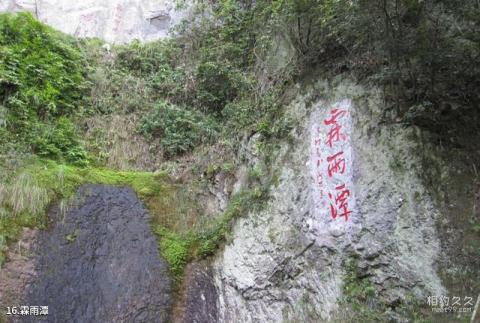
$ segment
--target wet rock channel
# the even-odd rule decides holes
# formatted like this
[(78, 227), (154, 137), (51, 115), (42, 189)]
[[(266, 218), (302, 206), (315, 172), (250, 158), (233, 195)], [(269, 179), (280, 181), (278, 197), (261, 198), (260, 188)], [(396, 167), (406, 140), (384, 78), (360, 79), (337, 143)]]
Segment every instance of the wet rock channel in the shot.
[(168, 320), (171, 284), (166, 263), (159, 255), (156, 239), (150, 229), (148, 212), (130, 188), (98, 185), (84, 185), (79, 190), (74, 202), (66, 212), (57, 207), (50, 212), (51, 228), (39, 233), (33, 250), (36, 275), (26, 293), (26, 304), (44, 306), (48, 306), (48, 316), (26, 317), (21, 321), (70, 322), (164, 322)]

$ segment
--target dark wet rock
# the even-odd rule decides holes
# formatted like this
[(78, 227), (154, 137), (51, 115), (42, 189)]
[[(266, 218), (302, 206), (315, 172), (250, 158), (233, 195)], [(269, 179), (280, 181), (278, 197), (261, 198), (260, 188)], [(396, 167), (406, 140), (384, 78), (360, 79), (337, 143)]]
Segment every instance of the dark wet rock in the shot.
[[(86, 185), (80, 188), (74, 204), (69, 211), (64, 214), (57, 208), (49, 212), (53, 222), (51, 230), (39, 232), (35, 258), (35, 267), (37, 275), (27, 295), (25, 303), (31, 305), (48, 305), (49, 316), (42, 319), (48, 322), (163, 322), (168, 320), (171, 285), (165, 261), (160, 258), (157, 247), (157, 242), (150, 229), (147, 211), (130, 188)], [(33, 320), (32, 316), (25, 320)]]
[(217, 312), (217, 293), (213, 278), (213, 271), (210, 265), (201, 263), (192, 263), (187, 270), (187, 287), (185, 293), (185, 306), (183, 316), (183, 322), (187, 323), (209, 323), (218, 321)]

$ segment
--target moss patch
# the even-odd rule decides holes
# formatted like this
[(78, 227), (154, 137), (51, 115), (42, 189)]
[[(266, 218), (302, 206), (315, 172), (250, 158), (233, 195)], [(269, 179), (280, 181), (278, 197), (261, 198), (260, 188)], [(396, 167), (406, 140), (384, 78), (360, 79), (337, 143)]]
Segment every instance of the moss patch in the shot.
[(177, 284), (181, 281), (186, 264), (192, 261), (202, 259), (214, 254), (221, 246), (231, 233), (235, 219), (245, 214), (250, 210), (261, 207), (266, 199), (266, 193), (260, 189), (256, 188), (254, 189), (242, 191), (233, 196), (225, 212), (216, 218), (209, 221), (200, 227), (194, 228), (187, 231), (177, 232), (173, 229), (154, 222), (153, 225), (154, 231), (159, 237), (159, 247), (162, 255), (169, 265), (175, 280)]
[(158, 194), (162, 188), (162, 184), (167, 177), (164, 173), (139, 172), (133, 171), (117, 171), (109, 169), (93, 168), (81, 168), (74, 166), (62, 165), (52, 161), (41, 161), (29, 167), (24, 171), (34, 174), (41, 186), (46, 188), (52, 193), (61, 197), (71, 197), (79, 186), (86, 183), (99, 184), (103, 184), (115, 186), (129, 186), (142, 198), (147, 198)]
[(183, 271), (188, 259), (189, 251), (189, 242), (183, 239), (182, 235), (172, 232), (165, 228), (160, 226), (155, 226), (154, 231), (157, 235), (161, 237), (161, 242), (159, 242), (159, 248), (162, 255), (169, 265), (170, 270), (173, 275), (177, 280), (183, 275)]

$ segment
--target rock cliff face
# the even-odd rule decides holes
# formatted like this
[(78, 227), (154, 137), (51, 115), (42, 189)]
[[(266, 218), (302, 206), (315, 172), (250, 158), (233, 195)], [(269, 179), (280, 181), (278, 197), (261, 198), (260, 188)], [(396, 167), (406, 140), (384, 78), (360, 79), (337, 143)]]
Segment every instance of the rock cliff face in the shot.
[(21, 11), (29, 11), (41, 21), (66, 33), (79, 37), (99, 37), (109, 42), (124, 43), (137, 39), (143, 41), (153, 40), (166, 37), (170, 28), (181, 21), (186, 11), (176, 10), (175, 0), (110, 0), (102, 1), (88, 0), (84, 1), (66, 0), (5, 0), (0, 3), (0, 11), (16, 12)]
[[(421, 148), (414, 129), (396, 125), (380, 125), (382, 106), (381, 95), (373, 89), (368, 90), (345, 80), (332, 85), (320, 81), (296, 98), (288, 108), (288, 115), (298, 126), (293, 132), (294, 144), (284, 144), (278, 152), (274, 166), (280, 174), (277, 186), (273, 188), (271, 200), (267, 208), (259, 213), (250, 213), (235, 224), (232, 240), (214, 262), (214, 277), (218, 292), (218, 317), (222, 322), (259, 322), (348, 320), (348, 304), (339, 302), (344, 293), (345, 279), (352, 272), (370, 281), (379, 300), (394, 308), (399, 301), (410, 296), (425, 300), (430, 295), (446, 295), (446, 290), (437, 274), (440, 255), (440, 239), (436, 224), (440, 213), (421, 179)], [(256, 156), (247, 154), (246, 159), (254, 161)]]
[[(448, 150), (438, 151), (422, 130), (394, 122), (386, 123), (384, 103), (380, 89), (359, 85), (343, 75), (328, 81), (318, 78), (297, 86), (295, 98), (285, 107), (287, 119), (294, 125), (288, 140), (284, 140), (271, 157), (271, 168), (277, 175), (277, 181), (269, 190), (269, 200), (265, 208), (242, 215), (235, 223), (232, 234), (216, 255), (204, 261), (188, 265), (178, 308), (172, 320), (179, 322), (361, 322), (356, 316), (360, 310), (350, 307), (359, 294), (348, 300), (349, 278), (361, 279), (363, 291), (369, 293), (372, 308), (383, 306), (381, 311), (391, 311), (389, 320), (406, 321), (399, 308), (405, 299), (415, 299), (424, 305), (429, 296), (447, 295), (476, 298), (475, 287), (468, 285), (478, 273), (480, 258), (473, 244), (469, 244), (467, 230), (471, 218), (480, 216), (480, 189), (473, 175), (478, 171), (465, 164), (461, 156), (448, 155)], [(155, 244), (147, 225), (146, 212), (128, 189), (120, 189), (128, 199), (122, 200), (112, 188), (93, 186), (91, 195), (85, 187), (80, 190), (101, 211), (103, 227), (90, 226), (94, 218), (81, 216), (74, 210), (66, 222), (55, 227), (54, 234), (66, 241), (62, 247), (67, 250), (82, 240), (87, 247), (104, 241), (89, 241), (82, 231), (75, 233), (76, 226), (81, 224), (83, 230), (102, 230), (100, 236), (112, 235), (101, 248), (74, 249), (75, 253), (61, 257), (71, 268), (71, 280), (80, 285), (68, 291), (73, 298), (82, 289), (88, 294), (98, 294), (102, 284), (84, 285), (73, 274), (80, 257), (100, 257), (103, 268), (90, 270), (103, 280), (113, 279), (118, 289), (114, 291), (105, 286), (110, 295), (132, 296), (126, 302), (138, 296), (129, 288), (137, 283), (131, 273), (121, 272), (122, 276), (107, 276), (109, 266), (127, 259), (137, 275), (144, 278), (146, 295), (153, 295), (157, 305), (149, 304), (150, 299), (140, 298), (141, 302), (153, 307), (138, 321), (167, 320), (155, 313), (167, 313), (171, 301), (170, 282), (154, 285), (155, 277), (166, 280), (166, 265), (153, 250)], [(99, 37), (112, 42), (127, 42), (134, 39), (147, 40), (165, 37), (168, 28), (178, 22), (183, 13), (174, 10), (173, 1), (137, 0), (79, 1), (63, 0), (9, 1), (0, 3), (0, 11), (31, 11), (44, 22), (78, 37)], [(253, 134), (239, 150), (237, 179), (216, 177), (210, 200), (203, 201), (205, 212), (213, 217), (225, 210), (230, 196), (247, 185), (246, 169), (266, 167), (258, 151), (259, 134)], [(104, 196), (123, 212), (141, 218), (131, 244), (123, 237), (130, 232), (128, 217), (111, 218), (113, 213), (105, 211), (98, 196)], [(279, 64), (288, 64), (288, 43), (271, 58)], [(59, 297), (62, 286), (51, 277), (43, 278), (51, 280), (51, 295)], [(109, 259), (109, 244), (117, 243), (123, 251)], [(149, 253), (137, 255), (133, 249), (142, 240)], [(88, 319), (109, 320), (87, 308)], [(49, 236), (45, 233), (40, 239), (40, 246), (48, 247)], [(152, 274), (140, 268), (138, 264), (151, 264)], [(120, 320), (131, 320), (133, 313), (122, 313)], [(57, 262), (40, 258), (44, 267)], [(30, 300), (39, 300), (43, 295), (30, 294)], [(138, 213), (131, 214), (130, 205), (139, 207)], [(107, 304), (113, 313), (114, 304)], [(71, 317), (70, 312), (59, 318)]]

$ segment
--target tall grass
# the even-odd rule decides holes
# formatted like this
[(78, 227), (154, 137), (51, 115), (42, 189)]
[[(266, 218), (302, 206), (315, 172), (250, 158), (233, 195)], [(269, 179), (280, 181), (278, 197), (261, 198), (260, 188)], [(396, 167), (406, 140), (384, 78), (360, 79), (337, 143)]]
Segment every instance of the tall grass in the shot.
[(145, 137), (137, 133), (138, 125), (141, 114), (137, 113), (132, 113), (127, 115), (119, 114), (112, 114), (104, 116), (96, 116), (88, 119), (86, 123), (88, 127), (85, 133), (86, 145), (87, 150), (96, 157), (95, 164), (121, 170), (154, 170), (159, 168), (160, 164), (163, 160), (162, 152), (157, 142), (148, 142)]
[(18, 175), (9, 183), (0, 183), (0, 216), (16, 216), (22, 213), (26, 212), (34, 216), (42, 213), (49, 202), (49, 197), (47, 189), (41, 187), (31, 174), (24, 172)]
[(7, 197), (6, 201), (11, 208), (13, 215), (17, 215), (23, 212), (27, 212), (33, 215), (41, 214), (49, 202), (48, 191), (44, 188), (39, 186), (38, 183), (30, 173), (21, 173), (14, 181), (7, 191)]

